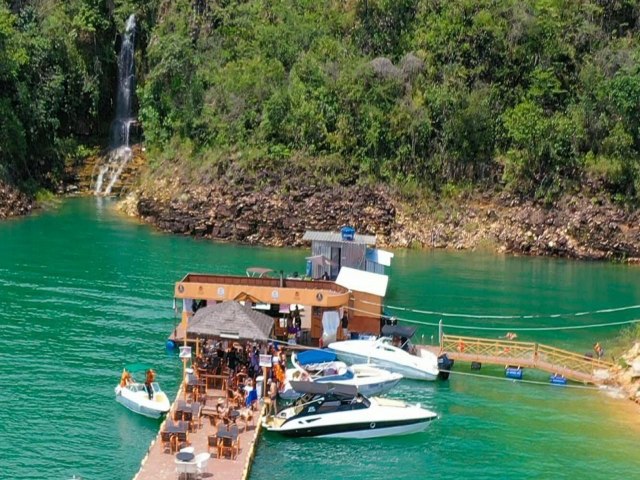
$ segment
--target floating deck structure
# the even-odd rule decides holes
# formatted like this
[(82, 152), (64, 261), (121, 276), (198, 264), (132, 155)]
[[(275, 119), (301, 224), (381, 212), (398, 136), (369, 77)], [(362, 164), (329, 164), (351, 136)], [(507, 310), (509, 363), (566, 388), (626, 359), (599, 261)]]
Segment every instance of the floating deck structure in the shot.
[(301, 305), (310, 310), (310, 338), (315, 344), (322, 334), (322, 319), (324, 312), (350, 307), (352, 293), (349, 289), (330, 281), (281, 278), (202, 274), (191, 273), (175, 284), (174, 297), (183, 300), (182, 322), (180, 328), (174, 329), (171, 339), (181, 344), (184, 340), (183, 333), (192, 314), (191, 305), (192, 300), (206, 300), (208, 304), (230, 301), (243, 301), (255, 304), (259, 303), (276, 307), (276, 316), (280, 305)]
[[(261, 427), (260, 412), (256, 412), (252, 423), (240, 433), (240, 448), (236, 458), (217, 458), (217, 448), (211, 448), (211, 457), (208, 462), (207, 469), (202, 478), (206, 479), (245, 480), (249, 477), (252, 460), (260, 433)], [(141, 463), (141, 468), (132, 480), (174, 480), (178, 478), (175, 461), (177, 452), (171, 452), (162, 444), (161, 433), (165, 428), (166, 422), (171, 420), (165, 420), (162, 424), (159, 432)], [(188, 433), (188, 439), (196, 454), (209, 451), (208, 442), (208, 437), (215, 434), (216, 430), (206, 415), (202, 419), (202, 426), (194, 431)], [(223, 391), (208, 392), (212, 398), (225, 395)], [(176, 400), (166, 418), (172, 418), (177, 404)], [(182, 387), (177, 395), (177, 399), (184, 399)]]
[(542, 370), (554, 374), (561, 375), (570, 380), (587, 383), (602, 384), (610, 380), (609, 370), (613, 368), (614, 364), (603, 360), (537, 343), (507, 340), (447, 335), (442, 335), (439, 354), (446, 353), (449, 358), (454, 360), (506, 366), (509, 365)]

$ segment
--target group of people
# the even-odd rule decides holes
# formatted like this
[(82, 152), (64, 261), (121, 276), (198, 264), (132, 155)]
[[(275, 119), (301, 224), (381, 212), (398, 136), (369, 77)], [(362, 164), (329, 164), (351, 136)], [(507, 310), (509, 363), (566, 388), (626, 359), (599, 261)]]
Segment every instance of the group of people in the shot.
[(215, 375), (221, 375), (226, 371), (232, 377), (240, 373), (253, 378), (260, 374), (259, 359), (260, 347), (256, 344), (248, 344), (243, 347), (237, 342), (232, 343), (225, 341), (220, 341), (216, 342), (210, 340), (206, 342), (202, 352), (196, 358), (196, 364), (198, 368), (204, 370), (208, 373)]
[(268, 369), (267, 390), (265, 400), (267, 407), (267, 415), (274, 415), (277, 411), (277, 402), (278, 394), (284, 387), (286, 380), (286, 376), (287, 358), (284, 346), (280, 345), (277, 349), (275, 345), (270, 343), (267, 348), (267, 353), (272, 357), (272, 368)]

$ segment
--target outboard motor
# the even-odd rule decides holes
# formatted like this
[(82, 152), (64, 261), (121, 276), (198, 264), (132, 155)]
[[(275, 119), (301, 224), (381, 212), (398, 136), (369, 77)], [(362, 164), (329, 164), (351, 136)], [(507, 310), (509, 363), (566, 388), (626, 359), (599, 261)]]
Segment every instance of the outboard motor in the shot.
[(454, 360), (449, 358), (446, 353), (444, 353), (438, 357), (438, 370), (439, 368), (438, 378), (442, 380), (448, 380), (449, 376), (454, 364)]

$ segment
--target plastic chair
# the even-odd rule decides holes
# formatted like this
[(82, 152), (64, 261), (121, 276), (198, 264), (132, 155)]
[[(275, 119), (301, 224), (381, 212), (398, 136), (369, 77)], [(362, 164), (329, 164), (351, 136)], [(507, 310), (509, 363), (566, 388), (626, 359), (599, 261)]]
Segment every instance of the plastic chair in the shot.
[(177, 459), (175, 460), (176, 468), (176, 473), (178, 473), (179, 477), (184, 473), (184, 478), (189, 478), (192, 476), (197, 477), (198, 472), (197, 468), (197, 464), (195, 461), (189, 462), (183, 462)]
[(207, 471), (208, 463), (210, 457), (209, 453), (204, 452), (195, 456), (194, 460), (196, 464), (197, 468), (197, 475), (202, 476)]

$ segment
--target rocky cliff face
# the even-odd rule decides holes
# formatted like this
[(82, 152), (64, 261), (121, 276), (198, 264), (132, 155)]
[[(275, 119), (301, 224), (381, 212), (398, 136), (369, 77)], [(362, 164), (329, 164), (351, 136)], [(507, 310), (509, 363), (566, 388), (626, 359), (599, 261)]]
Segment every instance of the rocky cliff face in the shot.
[(0, 219), (16, 216), (25, 215), (31, 212), (33, 208), (33, 201), (24, 194), (13, 187), (0, 181)]
[(218, 180), (193, 184), (183, 181), (177, 173), (171, 177), (158, 178), (132, 193), (124, 203), (125, 210), (168, 232), (232, 241), (275, 246), (299, 246), (305, 230), (336, 230), (345, 225), (353, 225), (358, 232), (376, 234), (380, 245), (391, 247), (419, 246), (433, 248), (471, 249), (488, 246), (496, 250), (515, 254), (557, 256), (586, 259), (608, 259), (638, 262), (640, 258), (640, 240), (639, 211), (629, 212), (607, 200), (582, 193), (564, 197), (551, 205), (546, 206), (507, 195), (473, 195), (417, 208), (398, 198), (389, 188), (380, 185), (326, 186), (304, 177), (298, 182), (285, 181), (274, 176), (237, 182)]
[(168, 232), (240, 242), (276, 246), (302, 246), (302, 236), (306, 230), (336, 230), (345, 225), (352, 225), (360, 232), (374, 232), (384, 238), (391, 236), (395, 223), (396, 209), (388, 193), (383, 187), (370, 188), (357, 186), (349, 187), (339, 186), (320, 188), (312, 184), (301, 184), (290, 189), (273, 182), (258, 186), (255, 181), (247, 181), (240, 185), (218, 182), (207, 185), (192, 186), (185, 184), (179, 185), (177, 196), (163, 196), (161, 192), (167, 190), (166, 184), (143, 190), (125, 200), (126, 210)]
[(638, 211), (628, 211), (605, 199), (581, 193), (574, 196), (565, 196), (551, 205), (545, 206), (529, 201), (524, 201), (506, 194), (462, 200), (458, 205), (431, 215), (414, 214), (400, 219), (401, 228), (394, 229), (391, 244), (406, 244), (417, 243), (433, 247), (450, 247), (458, 249), (474, 248), (487, 243), (499, 251), (527, 255), (558, 256), (585, 259), (607, 259), (637, 262), (640, 255), (640, 229)]
[(624, 391), (628, 398), (640, 404), (640, 342), (635, 342), (632, 348), (621, 357), (621, 364), (627, 366), (620, 366), (615, 373), (616, 382)]

